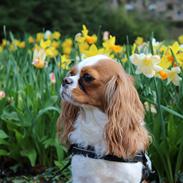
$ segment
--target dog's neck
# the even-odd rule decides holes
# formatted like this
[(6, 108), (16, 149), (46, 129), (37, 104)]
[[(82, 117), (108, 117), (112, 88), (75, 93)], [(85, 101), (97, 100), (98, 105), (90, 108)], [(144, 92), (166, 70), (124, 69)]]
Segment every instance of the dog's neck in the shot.
[(80, 144), (85, 147), (89, 145), (94, 147), (97, 154), (102, 155), (106, 153), (106, 144), (104, 135), (105, 131), (105, 125), (107, 122), (107, 115), (101, 111), (97, 108), (89, 106), (86, 106), (81, 108), (78, 116), (74, 123), (74, 130), (70, 133), (69, 137), (70, 143), (75, 143)]

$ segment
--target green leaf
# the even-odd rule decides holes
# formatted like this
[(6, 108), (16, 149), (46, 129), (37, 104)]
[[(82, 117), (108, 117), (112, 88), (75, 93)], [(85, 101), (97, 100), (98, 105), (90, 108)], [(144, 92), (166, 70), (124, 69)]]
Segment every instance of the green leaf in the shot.
[(8, 137), (8, 136), (4, 131), (0, 129), (0, 139), (4, 139)]
[(0, 156), (8, 156), (9, 153), (5, 150), (1, 149), (0, 150)]
[(20, 121), (19, 120), (18, 116), (16, 112), (11, 112), (3, 111), (3, 113), (0, 117), (2, 119), (6, 121), (9, 120), (7, 121), (12, 121), (12, 120), (16, 121)]
[(28, 158), (31, 164), (31, 166), (35, 166), (37, 157), (37, 153), (36, 153), (35, 149), (31, 148), (30, 150), (29, 148), (26, 150), (24, 150), (20, 152), (22, 156), (24, 156)]
[(59, 113), (60, 113), (60, 112), (59, 108), (52, 106), (48, 106), (50, 107), (47, 107), (43, 109), (41, 109), (38, 113), (37, 117), (36, 115), (36, 120), (44, 114), (48, 112), (49, 111), (55, 111)]

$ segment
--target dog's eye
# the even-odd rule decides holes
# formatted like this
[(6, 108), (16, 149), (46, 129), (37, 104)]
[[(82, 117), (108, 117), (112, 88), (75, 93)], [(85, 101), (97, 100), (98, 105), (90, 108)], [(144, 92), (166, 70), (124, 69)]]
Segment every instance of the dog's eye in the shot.
[(72, 71), (71, 70), (68, 74), (68, 76), (74, 76), (76, 74)]
[(94, 80), (94, 79), (90, 74), (86, 73), (85, 73), (82, 78), (83, 78), (84, 81), (89, 83), (90, 82)]

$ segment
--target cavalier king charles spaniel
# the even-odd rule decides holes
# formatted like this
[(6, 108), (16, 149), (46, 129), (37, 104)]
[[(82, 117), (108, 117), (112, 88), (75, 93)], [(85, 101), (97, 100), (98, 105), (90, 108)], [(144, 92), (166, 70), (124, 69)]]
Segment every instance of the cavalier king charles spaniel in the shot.
[[(142, 180), (143, 164), (141, 161), (133, 162), (128, 161), (124, 162), (107, 160), (99, 157), (111, 156), (116, 158), (121, 158), (125, 160), (133, 159), (139, 152), (145, 152), (149, 144), (150, 138), (147, 130), (144, 124), (144, 109), (134, 85), (132, 77), (127, 74), (119, 63), (104, 55), (98, 55), (85, 59), (71, 69), (67, 76), (63, 80), (60, 92), (62, 99), (62, 112), (57, 122), (57, 129), (59, 137), (61, 141), (66, 140), (70, 145), (77, 144), (74, 150), (78, 150), (81, 153), (74, 153), (72, 156), (71, 166), (73, 183), (140, 183)], [(90, 151), (95, 153), (96, 156), (92, 157), (90, 155)]]

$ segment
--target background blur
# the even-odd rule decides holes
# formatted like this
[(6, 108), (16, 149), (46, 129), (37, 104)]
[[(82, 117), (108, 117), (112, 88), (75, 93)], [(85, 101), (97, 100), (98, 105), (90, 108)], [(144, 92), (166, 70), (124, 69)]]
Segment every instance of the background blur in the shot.
[(127, 34), (132, 42), (135, 37), (142, 35), (146, 38), (152, 31), (157, 39), (174, 38), (181, 34), (183, 29), (183, 5), (181, 0), (89, 0), (85, 1), (81, 0), (32, 0), (0, 0), (0, 36), (3, 37), (3, 25), (7, 31), (11, 31), (16, 34), (22, 35), (22, 33), (33, 33), (40, 32), (44, 30), (56, 30), (65, 35), (75, 35), (80, 30), (82, 24), (86, 24), (91, 31), (96, 32), (100, 29), (103, 31), (107, 30), (117, 37), (119, 42), (126, 40), (126, 36)]

